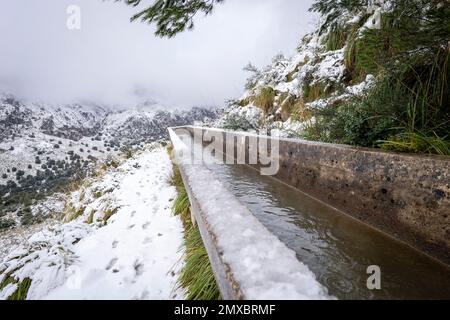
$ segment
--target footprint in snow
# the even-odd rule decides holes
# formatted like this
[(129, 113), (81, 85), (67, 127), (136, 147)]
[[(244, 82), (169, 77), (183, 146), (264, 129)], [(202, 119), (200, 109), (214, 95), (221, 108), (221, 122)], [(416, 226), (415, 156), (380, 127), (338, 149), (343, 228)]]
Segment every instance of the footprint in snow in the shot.
[(112, 247), (113, 249), (117, 248), (119, 242), (116, 240), (114, 242), (113, 240)]
[(109, 271), (109, 269), (110, 271), (117, 262), (118, 260), (118, 258), (113, 258), (108, 264), (105, 269)]
[(134, 228), (135, 227), (134, 223), (133, 225), (128, 226), (129, 231), (130, 230)]
[(135, 261), (133, 266), (136, 274), (136, 278), (137, 277), (141, 276), (144, 272), (144, 264), (138, 260)]
[(151, 222), (147, 222), (143, 225), (142, 226), (142, 227), (144, 230), (148, 228), (151, 224)]
[(137, 300), (148, 300), (149, 298), (149, 292), (146, 290), (144, 290), (140, 296), (140, 297), (137, 298)]

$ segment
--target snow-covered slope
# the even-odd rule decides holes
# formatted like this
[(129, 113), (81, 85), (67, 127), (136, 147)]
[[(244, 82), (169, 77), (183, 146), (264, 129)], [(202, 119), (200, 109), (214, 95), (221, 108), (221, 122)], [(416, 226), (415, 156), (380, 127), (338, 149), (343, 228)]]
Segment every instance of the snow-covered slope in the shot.
[[(216, 122), (215, 126), (231, 129), (247, 130), (252, 129), (275, 129), (275, 133), (287, 136), (297, 136), (305, 126), (315, 121), (313, 114), (315, 110), (337, 105), (363, 94), (373, 87), (376, 81), (376, 77), (370, 73), (362, 77), (352, 76), (349, 64), (346, 60), (354, 42), (366, 29), (379, 27), (379, 20), (381, 13), (389, 10), (390, 1), (374, 0), (367, 6), (357, 10), (343, 12), (335, 22), (345, 31), (344, 39), (341, 44), (333, 42), (334, 36), (339, 35), (335, 29), (337, 25), (327, 26), (328, 17), (324, 16), (315, 31), (303, 37), (294, 55), (287, 57), (281, 54), (274, 57), (271, 64), (260, 70), (250, 64), (244, 69), (251, 73), (247, 83), (245, 92), (241, 98), (231, 101), (223, 116)], [(333, 10), (330, 15), (334, 14)]]
[[(24, 237), (5, 258), (0, 266), (0, 283), (9, 283), (0, 289), (0, 299), (5, 299), (15, 292), (21, 282), (29, 285), (27, 299), (182, 299), (184, 295), (183, 290), (176, 285), (182, 263), (183, 247), (183, 228), (180, 218), (172, 215), (171, 207), (176, 195), (176, 189), (168, 183), (172, 170), (172, 164), (165, 149), (156, 144), (147, 150), (140, 153), (116, 169), (112, 168), (99, 180), (93, 179), (81, 189), (70, 194), (65, 214), (66, 223), (56, 221), (32, 232), (31, 236)], [(6, 238), (0, 238), (0, 246), (4, 247)]]
[(150, 142), (167, 139), (167, 127), (189, 124), (199, 121), (208, 121), (217, 117), (218, 110), (195, 108), (188, 110), (173, 110), (153, 102), (144, 103), (133, 108), (106, 107), (93, 104), (79, 104), (58, 106), (24, 102), (12, 96), (2, 95), (0, 99), (0, 231), (15, 225), (27, 225), (40, 221), (48, 215), (47, 209), (31, 213), (30, 205), (58, 191), (62, 191), (73, 181), (93, 173), (98, 165), (105, 162), (114, 163), (114, 158), (133, 149), (137, 149)]

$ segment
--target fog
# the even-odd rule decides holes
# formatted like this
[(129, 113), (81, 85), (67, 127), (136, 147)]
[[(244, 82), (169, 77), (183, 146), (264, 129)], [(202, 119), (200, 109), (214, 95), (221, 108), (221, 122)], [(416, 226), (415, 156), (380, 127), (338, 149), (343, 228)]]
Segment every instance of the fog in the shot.
[[(302, 36), (314, 27), (317, 18), (307, 11), (313, 0), (227, 0), (216, 8), (214, 14), (206, 17), (198, 16), (194, 31), (186, 32), (171, 39), (155, 38), (152, 26), (137, 22), (130, 23), (129, 19), (137, 10), (119, 2), (95, 0), (13, 0), (0, 3), (0, 90), (35, 101), (66, 103), (82, 101), (119, 105), (131, 105), (147, 99), (153, 99), (166, 105), (181, 106), (203, 106), (222, 105), (225, 99), (240, 97), (247, 75), (242, 69), (249, 61), (260, 67), (270, 63), (272, 57), (278, 53), (292, 54)], [(68, 30), (67, 23), (69, 5), (77, 5), (81, 10), (81, 30)]]

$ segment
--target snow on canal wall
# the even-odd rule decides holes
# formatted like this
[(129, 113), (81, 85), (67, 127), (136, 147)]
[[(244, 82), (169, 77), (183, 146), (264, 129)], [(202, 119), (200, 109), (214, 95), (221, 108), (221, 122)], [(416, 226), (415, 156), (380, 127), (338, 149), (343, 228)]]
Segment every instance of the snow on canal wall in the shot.
[(224, 299), (246, 299), (250, 300), (271, 299), (330, 299), (326, 288), (317, 282), (315, 276), (305, 265), (298, 261), (294, 252), (286, 247), (281, 241), (266, 229), (246, 207), (241, 204), (205, 166), (191, 163), (186, 156), (192, 153), (190, 142), (186, 143), (182, 138), (191, 138), (177, 135), (174, 130), (168, 129), (174, 149), (174, 155), (181, 172), (192, 206), (192, 210), (201, 233), (222, 295)]
[[(360, 220), (448, 264), (450, 259), (450, 157), (440, 156), (403, 154), (371, 149), (306, 141), (302, 140), (277, 138), (279, 155), (279, 171), (274, 177)], [(230, 138), (244, 144), (234, 148), (243, 148), (248, 151), (250, 138), (255, 139), (256, 135), (251, 133), (225, 131), (217, 129), (194, 127), (183, 127), (184, 131), (192, 133), (197, 130), (203, 135), (223, 139), (223, 153), (230, 153)], [(270, 142), (275, 138), (266, 137)], [(262, 166), (255, 165), (259, 170)]]

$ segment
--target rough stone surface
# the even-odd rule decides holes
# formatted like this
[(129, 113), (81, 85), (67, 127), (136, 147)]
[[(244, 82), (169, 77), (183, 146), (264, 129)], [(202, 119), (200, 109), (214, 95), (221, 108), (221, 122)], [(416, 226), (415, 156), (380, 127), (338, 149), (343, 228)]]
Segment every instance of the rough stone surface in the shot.
[(280, 171), (276, 177), (355, 217), (450, 264), (450, 221), (448, 217), (450, 213), (450, 157), (415, 156), (322, 144), (313, 144), (294, 141), (280, 141)]
[[(279, 147), (280, 153), (280, 169), (276, 178), (376, 228), (425, 252), (450, 265), (450, 157), (402, 154), (369, 149), (281, 138)], [(234, 135), (249, 135), (246, 133), (234, 133)]]

